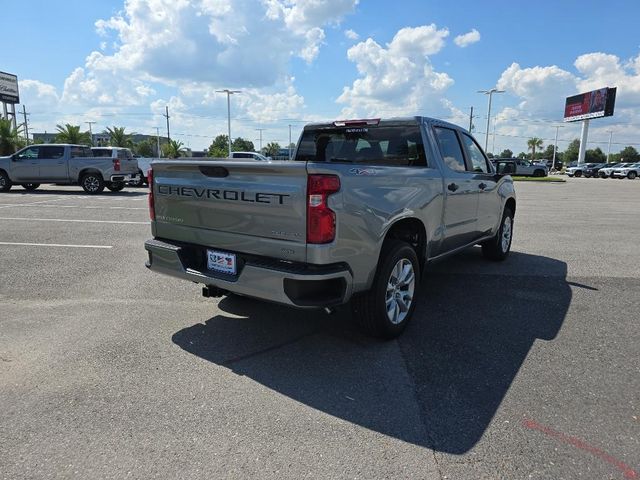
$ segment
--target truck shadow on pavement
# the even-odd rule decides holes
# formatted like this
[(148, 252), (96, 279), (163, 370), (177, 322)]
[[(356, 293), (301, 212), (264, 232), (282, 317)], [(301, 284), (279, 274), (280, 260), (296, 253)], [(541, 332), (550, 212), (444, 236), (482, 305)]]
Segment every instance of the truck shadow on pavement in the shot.
[(552, 341), (560, 330), (571, 301), (571, 289), (566, 279), (566, 263), (551, 258), (513, 252), (507, 261), (497, 265), (485, 261), (475, 248), (454, 258), (431, 267), (421, 286), (423, 295), (411, 325), (397, 341), (383, 342), (363, 336), (351, 325), (347, 308), (332, 316), (319, 312), (299, 311), (255, 300), (233, 296), (221, 299), (218, 307), (226, 313), (176, 332), (172, 338), (173, 342), (188, 352), (253, 380), (296, 401), (333, 416), (383, 434), (442, 452), (462, 454), (472, 449), (486, 431), (533, 344), (537, 340)]
[(81, 189), (75, 190), (56, 190), (52, 189), (28, 191), (17, 188), (4, 193), (3, 191), (2, 195), (22, 196), (26, 198), (46, 195), (67, 196), (83, 196), (95, 198), (112, 197), (135, 197), (148, 196), (148, 189), (137, 188), (134, 190), (124, 190), (117, 192), (112, 192), (107, 189), (98, 194), (88, 194)]

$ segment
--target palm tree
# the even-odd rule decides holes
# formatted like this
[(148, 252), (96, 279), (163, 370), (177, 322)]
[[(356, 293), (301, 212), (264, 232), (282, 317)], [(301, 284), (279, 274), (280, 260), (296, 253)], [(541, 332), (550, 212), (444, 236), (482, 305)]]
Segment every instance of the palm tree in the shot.
[(536, 159), (535, 158), (536, 149), (541, 149), (543, 145), (543, 141), (541, 138), (535, 137), (531, 137), (527, 142), (528, 149), (532, 151), (532, 160)]
[(0, 155), (12, 155), (17, 149), (21, 147), (22, 143), (17, 129), (13, 129), (12, 121), (8, 119), (4, 119), (0, 118)]
[(186, 152), (186, 148), (185, 150), (184, 145), (181, 141), (171, 140), (162, 147), (163, 153), (166, 158), (178, 158), (182, 156)]
[(268, 156), (277, 156), (279, 152), (281, 147), (280, 146), (277, 142), (269, 142), (264, 149), (264, 154)]
[(58, 131), (55, 141), (59, 143), (82, 144), (91, 145), (91, 137), (88, 131), (82, 132), (80, 130), (80, 126), (76, 126), (68, 124), (62, 126), (58, 124), (56, 127)]
[(131, 139), (131, 135), (125, 133), (125, 127), (107, 127), (107, 132), (111, 138), (109, 142), (110, 146), (119, 147), (124, 147), (128, 148), (132, 147), (133, 143)]

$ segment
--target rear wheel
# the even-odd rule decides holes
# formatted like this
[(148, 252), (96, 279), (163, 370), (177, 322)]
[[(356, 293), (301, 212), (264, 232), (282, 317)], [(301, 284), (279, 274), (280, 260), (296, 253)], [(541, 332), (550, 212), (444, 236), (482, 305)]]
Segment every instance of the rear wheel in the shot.
[(487, 258), (496, 261), (501, 261), (507, 258), (510, 251), (513, 233), (513, 222), (514, 216), (510, 208), (505, 207), (500, 227), (494, 237), (482, 244), (482, 253)]
[(137, 187), (143, 187), (145, 184), (145, 179), (143, 173), (142, 175), (142, 171), (137, 172), (139, 176), (139, 180), (135, 182), (131, 182), (131, 185)]
[(412, 316), (415, 309), (419, 275), (419, 262), (416, 252), (408, 243), (394, 239), (385, 242), (372, 287), (369, 291), (358, 294), (352, 300), (351, 305), (354, 319), (365, 332), (371, 335), (388, 339), (396, 337), (405, 329)]
[(637, 173), (633, 171), (629, 171), (627, 175), (627, 178), (632, 180), (636, 178), (637, 177)]
[(103, 191), (105, 187), (105, 183), (100, 174), (96, 173), (87, 173), (82, 176), (80, 183), (84, 191), (89, 194), (97, 194)]
[(0, 192), (5, 192), (10, 190), (12, 186), (12, 183), (8, 176), (4, 171), (0, 171)]
[(543, 170), (538, 170), (540, 169), (536, 170), (535, 170), (533, 174), (534, 177), (541, 177), (545, 176), (545, 174)]
[(125, 183), (123, 182), (114, 182), (107, 184), (107, 188), (111, 191), (114, 192), (118, 192), (124, 189), (125, 187)]
[(578, 171), (575, 171), (574, 176), (576, 177), (580, 177), (582, 176), (582, 172), (580, 170), (576, 170)]
[(23, 188), (28, 191), (33, 191), (37, 189), (40, 185), (39, 183), (27, 183), (22, 185)]

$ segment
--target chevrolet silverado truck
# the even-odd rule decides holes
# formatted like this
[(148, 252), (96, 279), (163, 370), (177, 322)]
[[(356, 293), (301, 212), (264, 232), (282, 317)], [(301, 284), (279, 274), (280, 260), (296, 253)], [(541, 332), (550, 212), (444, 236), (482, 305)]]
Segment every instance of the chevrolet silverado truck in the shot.
[(135, 159), (103, 157), (95, 157), (88, 146), (67, 144), (41, 144), (25, 147), (9, 157), (0, 157), (0, 191), (9, 191), (14, 184), (18, 184), (28, 191), (34, 190), (44, 183), (80, 185), (87, 194), (96, 194), (102, 192), (105, 187), (114, 192), (122, 190), (127, 182), (134, 181), (138, 176), (137, 163)]
[(398, 119), (367, 119), (305, 125), (292, 161), (257, 162), (219, 161), (159, 161), (151, 163), (149, 200), (152, 238), (145, 243), (148, 269), (205, 285), (202, 293), (207, 297), (234, 293), (300, 308), (332, 308), (349, 302), (354, 319), (370, 334), (390, 339), (400, 334), (412, 317), (421, 294), (418, 282), (427, 265), (474, 245), (481, 244), (483, 255), (492, 260), (504, 260), (510, 252), (517, 201), (511, 176), (497, 174), (477, 142), (465, 129), (442, 121), (421, 117)]

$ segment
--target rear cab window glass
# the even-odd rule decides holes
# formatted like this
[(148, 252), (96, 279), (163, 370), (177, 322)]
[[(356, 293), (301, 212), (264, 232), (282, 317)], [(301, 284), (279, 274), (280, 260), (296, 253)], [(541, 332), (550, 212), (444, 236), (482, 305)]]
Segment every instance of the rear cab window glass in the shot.
[(461, 172), (467, 171), (464, 157), (461, 146), (456, 133), (453, 129), (442, 127), (434, 127), (434, 129), (445, 165), (451, 170)]
[(73, 146), (71, 147), (70, 148), (70, 154), (71, 158), (92, 157), (94, 156), (92, 151), (89, 147), (77, 146)]
[(60, 146), (40, 146), (39, 159), (59, 159), (64, 157), (64, 147)]
[(336, 127), (332, 126), (313, 128), (304, 131), (295, 157), (295, 161), (338, 163), (348, 163), (387, 166), (404, 166), (409, 167), (428, 166), (420, 128), (419, 124), (393, 125), (382, 125), (369, 125), (361, 127)]
[(109, 159), (112, 155), (112, 153), (111, 149), (106, 149), (94, 148), (93, 150), (92, 148), (93, 156), (96, 157), (109, 157)]

